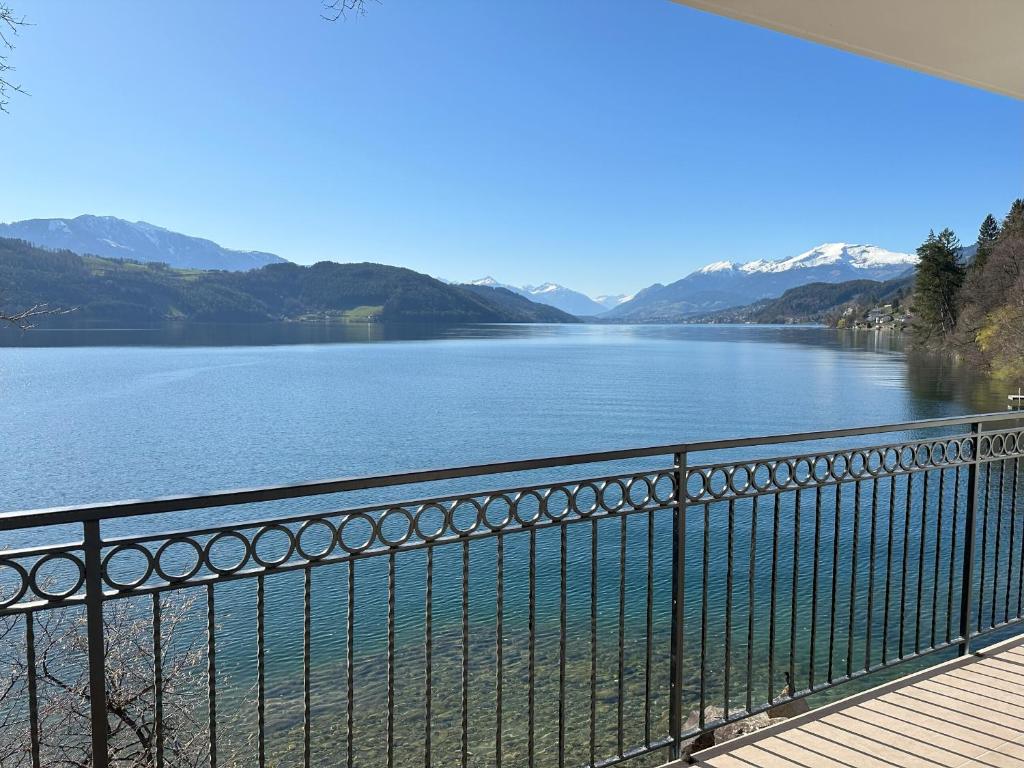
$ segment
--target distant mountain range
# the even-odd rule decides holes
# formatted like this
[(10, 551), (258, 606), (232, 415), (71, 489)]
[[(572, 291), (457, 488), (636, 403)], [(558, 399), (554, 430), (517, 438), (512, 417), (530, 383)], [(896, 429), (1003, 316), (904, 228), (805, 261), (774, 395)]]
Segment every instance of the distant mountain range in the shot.
[(778, 260), (761, 259), (739, 264), (727, 261), (712, 263), (671, 284), (656, 284), (640, 291), (631, 299), (623, 302), (602, 315), (602, 319), (618, 322), (677, 322), (693, 315), (752, 304), (762, 299), (779, 297), (789, 289), (811, 283), (840, 283), (852, 280), (886, 281), (905, 275), (917, 262), (916, 255), (889, 251), (877, 246), (840, 243), (826, 243), (796, 256)]
[[(873, 245), (827, 243), (792, 257), (776, 260), (760, 259), (744, 263), (725, 261), (713, 262), (668, 285), (655, 284), (633, 294), (604, 295), (593, 297), (551, 281), (540, 285), (512, 286), (487, 277), (462, 285), (433, 280), (464, 299), (488, 304), (488, 310), (449, 307), (456, 314), (477, 317), (495, 311), (494, 317), (537, 317), (539, 322), (558, 322), (558, 317), (595, 318), (604, 322), (679, 322), (733, 308), (747, 307), (780, 297), (791, 288), (812, 284), (837, 284), (853, 281), (886, 282), (909, 274), (918, 258), (912, 254), (895, 252)], [(211, 241), (178, 233), (144, 222), (131, 222), (108, 216), (83, 215), (70, 219), (33, 219), (0, 225), (0, 237), (15, 238), (45, 248), (144, 263), (162, 263), (174, 268), (240, 272), (291, 263), (270, 252), (229, 250)], [(547, 314), (537, 306), (555, 309), (559, 314)], [(331, 269), (317, 264), (319, 270)]]
[(600, 297), (606, 301), (597, 301), (582, 293), (551, 282), (535, 286), (528, 285), (520, 287), (502, 283), (489, 276), (471, 281), (470, 285), (504, 288), (536, 302), (552, 306), (579, 317), (590, 317), (605, 313), (613, 304), (606, 303), (615, 297)]
[(578, 323), (574, 316), (500, 288), (453, 286), (412, 270), (379, 264), (322, 262), (305, 267), (284, 261), (245, 271), (203, 271), (80, 255), (67, 250), (55, 251), (34, 246), (21, 240), (0, 238), (0, 288), (5, 310), (17, 312), (37, 304), (76, 310), (66, 319), (107, 323), (171, 320), (215, 322), (252, 322), (294, 320), (316, 322), (388, 321), (454, 323)]
[(227, 249), (209, 240), (185, 235), (144, 222), (131, 222), (108, 216), (83, 215), (70, 219), (31, 219), (0, 225), (0, 237), (15, 238), (52, 249), (65, 249), (77, 253), (144, 262), (163, 262), (173, 267), (209, 270), (224, 270), (237, 271), (258, 268), (271, 263), (285, 263), (285, 259), (274, 254), (256, 251), (242, 251)]

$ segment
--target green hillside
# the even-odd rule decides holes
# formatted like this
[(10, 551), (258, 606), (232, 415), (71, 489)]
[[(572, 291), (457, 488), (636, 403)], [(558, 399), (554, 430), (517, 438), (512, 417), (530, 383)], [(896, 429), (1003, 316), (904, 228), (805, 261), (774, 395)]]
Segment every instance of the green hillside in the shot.
[(291, 320), (352, 322), (383, 321), (441, 322), (577, 322), (576, 318), (559, 310), (524, 299), (510, 302), (508, 297), (451, 285), (408, 269), (369, 263), (342, 264), (324, 261), (308, 267), (284, 262), (245, 272), (207, 271), (175, 269), (160, 264), (123, 261), (39, 248), (19, 240), (0, 238), (0, 303), (9, 314), (39, 303), (74, 309), (74, 320), (116, 323), (167, 320), (185, 320), (207, 322), (253, 322)]

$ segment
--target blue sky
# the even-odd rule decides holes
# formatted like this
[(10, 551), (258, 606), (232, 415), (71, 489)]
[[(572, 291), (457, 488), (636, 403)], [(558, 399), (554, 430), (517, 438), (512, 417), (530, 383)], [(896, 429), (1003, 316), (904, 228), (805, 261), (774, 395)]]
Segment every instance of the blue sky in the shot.
[(23, 31), (12, 60), (31, 97), (16, 97), (0, 121), (0, 221), (93, 213), (147, 221), (234, 247), (268, 250), (304, 264), (323, 259), (393, 263), (454, 280), (490, 275), (514, 284), (557, 281), (593, 294), (626, 292), (678, 278), (706, 262), (787, 257), (825, 241), (865, 242), (911, 251), (933, 227), (951, 226), (968, 242), (989, 210), (1000, 216), (1024, 187), (1024, 104), (710, 15), (663, 0), (563, 0), (527, 3), (468, 0), (385, 0), (362, 18), (327, 24), (316, 0), (288, 2), (71, 2), (11, 0), (35, 25)]

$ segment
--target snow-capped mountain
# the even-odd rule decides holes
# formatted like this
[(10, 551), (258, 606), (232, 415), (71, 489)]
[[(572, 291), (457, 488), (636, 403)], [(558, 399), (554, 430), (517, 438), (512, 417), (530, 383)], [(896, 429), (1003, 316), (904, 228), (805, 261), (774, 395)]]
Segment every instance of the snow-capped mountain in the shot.
[(634, 298), (635, 294), (618, 294), (614, 295), (601, 295), (594, 297), (594, 301), (601, 305), (607, 309), (611, 309), (621, 304)]
[(55, 249), (66, 249), (78, 253), (145, 262), (163, 262), (175, 267), (239, 271), (287, 261), (277, 255), (255, 251), (243, 251), (227, 249), (209, 240), (185, 235), (144, 222), (130, 222), (115, 217), (83, 215), (72, 219), (31, 219), (0, 225), (0, 237), (17, 238), (39, 246)]
[(591, 316), (603, 313), (607, 310), (606, 306), (579, 292), (551, 282), (535, 286), (528, 285), (519, 287), (499, 282), (492, 277), (488, 276), (473, 281), (469, 284), (503, 288), (519, 294), (533, 301), (555, 307), (561, 310), (577, 316)]
[(837, 283), (855, 279), (888, 280), (906, 273), (917, 261), (917, 255), (890, 251), (877, 246), (840, 243), (826, 243), (795, 256), (776, 260), (760, 259), (743, 263), (720, 261), (706, 265), (682, 279), (667, 285), (657, 284), (643, 290), (630, 300), (615, 307), (603, 316), (608, 318), (643, 321), (678, 318), (689, 314), (746, 305), (760, 299), (777, 297), (791, 288), (815, 282)]

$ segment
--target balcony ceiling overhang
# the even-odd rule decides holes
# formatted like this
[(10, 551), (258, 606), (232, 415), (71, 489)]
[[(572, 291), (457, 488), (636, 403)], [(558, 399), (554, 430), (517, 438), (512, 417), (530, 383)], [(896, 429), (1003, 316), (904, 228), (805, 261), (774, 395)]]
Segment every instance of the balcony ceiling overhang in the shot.
[(1024, 100), (1024, 0), (674, 0), (682, 4), (965, 84)]

